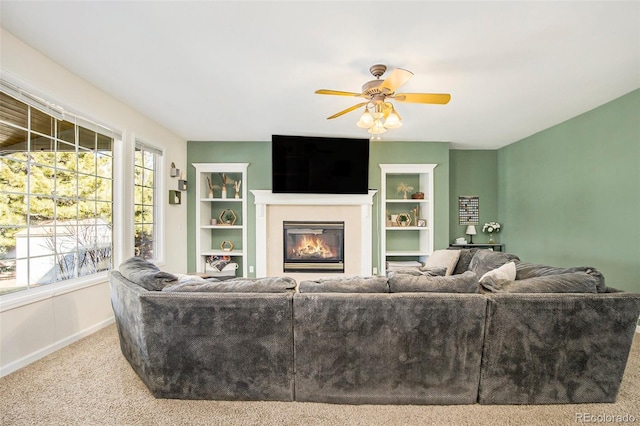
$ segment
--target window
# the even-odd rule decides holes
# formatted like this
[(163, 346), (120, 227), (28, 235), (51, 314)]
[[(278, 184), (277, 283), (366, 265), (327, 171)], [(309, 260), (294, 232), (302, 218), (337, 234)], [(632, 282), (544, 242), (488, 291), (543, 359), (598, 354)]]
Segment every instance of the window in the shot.
[(114, 138), (109, 131), (78, 118), (47, 113), (0, 90), (0, 295), (36, 288), (112, 269), (113, 197), (113, 158)]
[(158, 168), (161, 163), (162, 152), (137, 140), (135, 150), (134, 173), (134, 243), (135, 255), (150, 260), (157, 260), (161, 257), (158, 250), (159, 234), (159, 201), (156, 177), (160, 175)]

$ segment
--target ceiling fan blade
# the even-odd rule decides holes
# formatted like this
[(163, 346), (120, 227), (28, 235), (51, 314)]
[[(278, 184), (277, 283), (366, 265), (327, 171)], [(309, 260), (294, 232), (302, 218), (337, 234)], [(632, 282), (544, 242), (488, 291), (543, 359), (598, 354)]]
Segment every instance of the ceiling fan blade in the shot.
[(355, 110), (367, 104), (369, 102), (367, 101), (355, 105), (351, 107), (337, 113), (327, 118), (328, 119), (333, 119), (350, 112)]
[(451, 94), (441, 94), (419, 93), (401, 93), (394, 96), (392, 98), (400, 102), (420, 103), (431, 104), (447, 104), (451, 98)]
[(382, 91), (388, 93), (393, 93), (397, 89), (404, 84), (413, 76), (413, 72), (400, 68), (395, 68), (392, 72), (384, 81), (379, 88)]
[(320, 89), (315, 91), (316, 94), (332, 95), (345, 96), (349, 96), (356, 97), (361, 96), (361, 93), (339, 91), (324, 89)]

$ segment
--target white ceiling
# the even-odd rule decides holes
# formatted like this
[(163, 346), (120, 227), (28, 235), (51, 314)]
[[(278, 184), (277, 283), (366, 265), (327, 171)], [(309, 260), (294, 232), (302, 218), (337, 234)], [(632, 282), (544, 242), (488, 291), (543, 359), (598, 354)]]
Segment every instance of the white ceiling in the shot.
[(487, 2), (312, 1), (167, 1), (163, 2), (67, 1), (0, 1), (1, 26), (69, 70), (160, 123), (188, 141), (269, 141), (272, 134), (367, 137), (366, 131), (355, 126), (359, 111), (329, 121), (325, 118), (362, 100), (358, 98), (315, 95), (319, 88), (358, 92), (370, 78), (369, 67), (377, 63), (408, 69), (415, 74), (398, 92), (450, 93), (453, 97), (447, 106), (395, 103), (405, 125), (382, 135), (385, 140), (446, 141), (462, 149), (494, 149), (513, 142), (582, 113), (640, 87), (640, 1)]

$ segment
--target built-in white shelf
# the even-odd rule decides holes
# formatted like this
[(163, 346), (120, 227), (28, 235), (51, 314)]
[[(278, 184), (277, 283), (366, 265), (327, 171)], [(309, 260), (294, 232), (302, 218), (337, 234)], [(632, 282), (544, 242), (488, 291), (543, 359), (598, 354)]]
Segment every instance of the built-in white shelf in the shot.
[[(398, 258), (412, 259), (424, 262), (433, 251), (434, 239), (434, 170), (437, 164), (380, 164), (381, 172), (381, 182), (380, 199), (382, 215), (380, 229), (381, 263), (380, 267), (381, 273), (386, 273), (386, 262)], [(389, 226), (388, 217), (402, 213), (409, 214), (412, 219), (411, 226)], [(406, 199), (402, 193), (398, 193), (397, 189), (401, 182), (413, 188)], [(424, 193), (424, 198), (416, 199), (409, 198), (411, 193), (420, 192)], [(426, 220), (426, 226), (416, 226), (416, 219)], [(419, 212), (417, 219), (414, 214), (414, 208)]]
[[(247, 170), (249, 163), (193, 163), (192, 165), (196, 170), (195, 186), (196, 198), (196, 206), (195, 219), (198, 226), (196, 233), (196, 272), (205, 272), (205, 261), (208, 256), (230, 256), (231, 260), (239, 264), (238, 270), (244, 277), (248, 276), (248, 267), (245, 252), (248, 243), (247, 234), (247, 228), (248, 212), (246, 203), (248, 191)], [(221, 186), (220, 174), (227, 174), (230, 179), (241, 181), (239, 198), (235, 198), (235, 190), (233, 185), (227, 184), (227, 193), (229, 197), (223, 199), (220, 195), (221, 189), (216, 187), (213, 198), (210, 196), (207, 178), (215, 185)], [(218, 219), (221, 213), (229, 209), (233, 210), (237, 218), (234, 225), (211, 224), (211, 219)], [(230, 241), (235, 247), (230, 251), (221, 249), (221, 244), (226, 241)]]

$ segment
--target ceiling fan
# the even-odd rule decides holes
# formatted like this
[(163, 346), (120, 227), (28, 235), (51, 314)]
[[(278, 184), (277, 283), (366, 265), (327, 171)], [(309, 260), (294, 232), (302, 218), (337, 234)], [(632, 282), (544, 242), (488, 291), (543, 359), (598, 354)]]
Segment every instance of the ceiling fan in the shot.
[(360, 127), (369, 129), (369, 133), (379, 138), (380, 134), (385, 132), (387, 128), (398, 128), (401, 124), (401, 119), (390, 100), (401, 102), (432, 104), (447, 104), (450, 100), (450, 94), (415, 93), (396, 93), (397, 89), (404, 84), (413, 76), (413, 72), (400, 68), (394, 69), (384, 81), (379, 78), (388, 70), (384, 64), (377, 64), (370, 67), (370, 72), (376, 78), (364, 84), (360, 93), (324, 89), (316, 90), (316, 94), (358, 97), (367, 100), (339, 112), (326, 119), (334, 119), (364, 106), (365, 111), (356, 125)]

